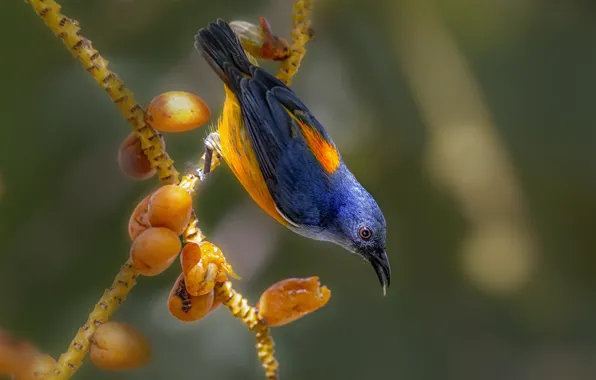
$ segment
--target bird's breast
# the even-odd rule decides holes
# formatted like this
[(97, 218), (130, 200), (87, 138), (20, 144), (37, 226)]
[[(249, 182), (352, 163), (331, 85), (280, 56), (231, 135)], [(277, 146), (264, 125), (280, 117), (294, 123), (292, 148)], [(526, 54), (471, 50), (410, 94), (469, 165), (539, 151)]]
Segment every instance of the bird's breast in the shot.
[(226, 87), (226, 98), (222, 115), (218, 124), (218, 132), (220, 139), (223, 158), (239, 181), (255, 202), (272, 217), (284, 226), (289, 224), (278, 212), (274, 201), (265, 181), (252, 146), (245, 126), (243, 120), (241, 109), (235, 95)]

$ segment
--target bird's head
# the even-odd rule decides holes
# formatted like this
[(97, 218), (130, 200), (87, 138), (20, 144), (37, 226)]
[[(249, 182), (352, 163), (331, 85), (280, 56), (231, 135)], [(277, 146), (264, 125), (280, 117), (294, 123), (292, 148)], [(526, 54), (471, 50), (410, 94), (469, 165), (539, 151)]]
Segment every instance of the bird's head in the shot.
[(358, 183), (354, 179), (349, 185), (348, 189), (344, 189), (339, 198), (336, 217), (334, 223), (334, 232), (330, 240), (340, 245), (349, 251), (357, 254), (372, 265), (383, 288), (384, 295), (390, 284), (391, 274), (389, 262), (386, 253), (386, 222), (383, 214), (373, 197)]

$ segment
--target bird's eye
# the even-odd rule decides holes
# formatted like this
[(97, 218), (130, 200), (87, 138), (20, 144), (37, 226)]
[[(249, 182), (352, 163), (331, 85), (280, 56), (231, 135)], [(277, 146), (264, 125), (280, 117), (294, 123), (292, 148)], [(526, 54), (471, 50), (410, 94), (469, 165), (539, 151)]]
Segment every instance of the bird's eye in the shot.
[(359, 236), (364, 240), (369, 240), (372, 236), (372, 232), (370, 228), (366, 227), (361, 227), (359, 230)]

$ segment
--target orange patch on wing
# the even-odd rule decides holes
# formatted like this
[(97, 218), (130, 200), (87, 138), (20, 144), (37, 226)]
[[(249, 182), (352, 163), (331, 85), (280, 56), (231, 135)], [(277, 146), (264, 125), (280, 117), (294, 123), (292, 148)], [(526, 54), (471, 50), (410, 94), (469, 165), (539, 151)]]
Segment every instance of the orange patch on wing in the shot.
[(285, 227), (288, 223), (279, 213), (268, 189), (261, 171), (255, 154), (250, 141), (242, 116), (240, 106), (237, 101), (236, 97), (226, 86), (226, 98), (222, 114), (218, 126), (218, 131), (220, 138), (223, 158), (239, 181), (256, 203), (272, 217)]
[(334, 145), (329, 142), (314, 128), (298, 120), (297, 121), (300, 126), (306, 142), (312, 152), (317, 160), (326, 172), (332, 174), (340, 167), (340, 155)]

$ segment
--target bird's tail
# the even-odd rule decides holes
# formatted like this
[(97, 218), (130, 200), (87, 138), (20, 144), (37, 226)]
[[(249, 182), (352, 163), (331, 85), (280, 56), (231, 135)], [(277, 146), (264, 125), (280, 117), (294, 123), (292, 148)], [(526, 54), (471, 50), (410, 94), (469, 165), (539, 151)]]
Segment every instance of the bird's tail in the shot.
[(219, 18), (215, 23), (211, 23), (205, 28), (200, 30), (195, 37), (195, 47), (202, 55), (219, 77), (230, 87), (234, 90), (238, 79), (246, 75), (251, 75), (251, 67), (253, 66), (249, 60), (237, 36), (226, 22)]

